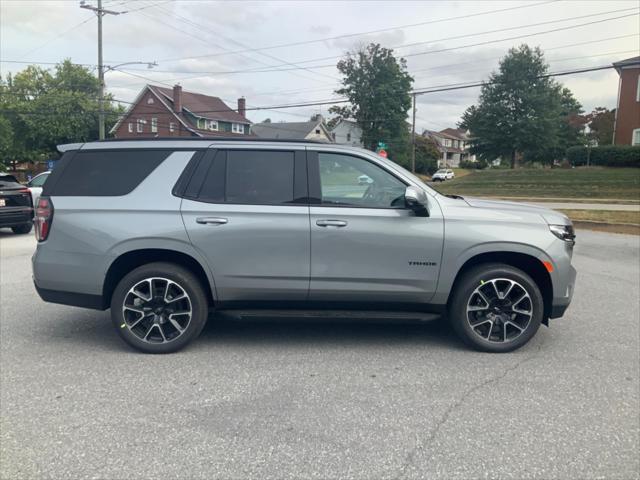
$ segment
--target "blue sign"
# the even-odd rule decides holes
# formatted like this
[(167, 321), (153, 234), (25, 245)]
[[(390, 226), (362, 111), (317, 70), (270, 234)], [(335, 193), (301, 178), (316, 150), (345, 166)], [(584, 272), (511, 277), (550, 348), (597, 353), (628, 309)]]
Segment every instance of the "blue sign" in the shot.
[(47, 163), (47, 169), (49, 170), (53, 170), (54, 166), (55, 168), (56, 160), (48, 160)]

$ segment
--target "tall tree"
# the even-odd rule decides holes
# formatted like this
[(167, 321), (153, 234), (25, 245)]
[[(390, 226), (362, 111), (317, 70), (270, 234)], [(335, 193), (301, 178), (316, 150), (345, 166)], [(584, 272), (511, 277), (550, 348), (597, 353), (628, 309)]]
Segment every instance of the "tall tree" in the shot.
[[(57, 144), (90, 141), (98, 138), (98, 80), (88, 69), (66, 60), (56, 66), (53, 72), (34, 66), (30, 66), (5, 80), (0, 79), (0, 129), (12, 132), (9, 142), (0, 142), (0, 161), (6, 164), (18, 161), (35, 161), (45, 159), (56, 154)], [(110, 96), (105, 103), (107, 129), (114, 124), (122, 110), (112, 104)], [(9, 127), (1, 127), (8, 123)]]
[(580, 142), (582, 125), (574, 120), (582, 111), (579, 103), (568, 90), (549, 77), (544, 77), (549, 71), (541, 49), (523, 45), (509, 50), (508, 54), (501, 60), (498, 71), (491, 74), (489, 79), (482, 87), (478, 103), (465, 111), (460, 126), (470, 130), (472, 137), (470, 150), (484, 160), (492, 160), (498, 157), (510, 158), (512, 168), (518, 166), (520, 159), (543, 161), (551, 161), (563, 155), (567, 147)]
[(332, 106), (329, 111), (341, 118), (353, 118), (363, 131), (362, 141), (366, 149), (374, 150), (380, 141), (388, 144), (390, 157), (397, 161), (399, 156), (407, 156), (409, 138), (406, 120), (408, 111), (411, 107), (411, 98), (410, 94), (413, 78), (408, 74), (405, 60), (394, 57), (393, 50), (385, 48), (378, 44), (373, 43), (357, 51), (349, 53), (346, 58), (337, 63), (337, 67), (343, 76), (341, 89), (336, 90), (336, 94), (347, 97), (350, 104), (346, 106)]

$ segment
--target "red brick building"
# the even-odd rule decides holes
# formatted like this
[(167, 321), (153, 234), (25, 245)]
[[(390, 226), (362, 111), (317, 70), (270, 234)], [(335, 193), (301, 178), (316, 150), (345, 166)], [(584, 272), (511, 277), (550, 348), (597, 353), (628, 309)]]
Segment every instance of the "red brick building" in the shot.
[(170, 89), (151, 85), (146, 85), (126, 112), (110, 131), (116, 138), (173, 137), (251, 136), (251, 123), (245, 116), (246, 103), (244, 98), (238, 99), (237, 111), (228, 107), (220, 98), (184, 91), (179, 84)]
[(640, 56), (621, 61), (613, 64), (618, 72), (620, 78), (615, 122), (613, 143), (620, 145), (640, 145)]

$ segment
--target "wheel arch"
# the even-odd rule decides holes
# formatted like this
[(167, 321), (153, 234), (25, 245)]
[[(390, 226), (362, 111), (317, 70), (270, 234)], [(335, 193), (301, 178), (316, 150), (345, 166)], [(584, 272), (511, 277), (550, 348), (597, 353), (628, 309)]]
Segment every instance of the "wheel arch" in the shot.
[(544, 306), (544, 310), (543, 321), (546, 323), (551, 313), (553, 297), (553, 287), (552, 278), (540, 259), (532, 255), (526, 253), (511, 251), (493, 251), (491, 252), (484, 252), (473, 256), (465, 261), (458, 271), (451, 287), (447, 302), (447, 307), (451, 300), (452, 294), (463, 275), (469, 270), (474, 267), (482, 264), (499, 263), (505, 264), (519, 269), (528, 274), (534, 281), (540, 290), (543, 298)]
[(134, 269), (143, 265), (154, 262), (162, 262), (175, 263), (186, 268), (196, 276), (204, 289), (211, 306), (215, 301), (215, 287), (212, 280), (203, 265), (193, 256), (181, 251), (163, 248), (144, 248), (140, 249), (130, 250), (121, 254), (111, 263), (106, 272), (102, 290), (102, 298), (103, 304), (107, 309), (110, 304), (113, 293), (119, 281), (128, 273)]

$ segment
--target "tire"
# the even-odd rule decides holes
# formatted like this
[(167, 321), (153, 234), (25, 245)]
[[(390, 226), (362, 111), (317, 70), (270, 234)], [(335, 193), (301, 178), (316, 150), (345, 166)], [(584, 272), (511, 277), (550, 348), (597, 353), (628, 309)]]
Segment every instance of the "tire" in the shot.
[(12, 226), (12, 230), (14, 234), (27, 234), (31, 232), (33, 225), (32, 223), (29, 223), (21, 225), (13, 227)]
[(483, 264), (475, 267), (464, 273), (462, 277), (457, 283), (450, 302), (448, 312), (449, 321), (457, 334), (466, 344), (478, 350), (486, 352), (502, 353), (515, 350), (526, 344), (536, 333), (542, 321), (544, 313), (544, 301), (539, 288), (529, 275), (518, 269), (505, 264)]
[(158, 262), (141, 266), (128, 273), (118, 284), (113, 294), (111, 302), (111, 316), (114, 327), (123, 340), (136, 349), (146, 353), (169, 353), (178, 351), (200, 335), (208, 316), (208, 301), (203, 287), (198, 279), (188, 270), (176, 264)]

